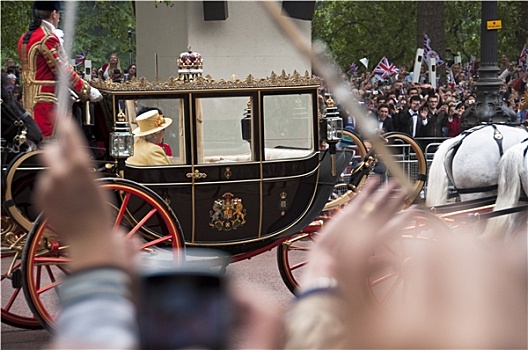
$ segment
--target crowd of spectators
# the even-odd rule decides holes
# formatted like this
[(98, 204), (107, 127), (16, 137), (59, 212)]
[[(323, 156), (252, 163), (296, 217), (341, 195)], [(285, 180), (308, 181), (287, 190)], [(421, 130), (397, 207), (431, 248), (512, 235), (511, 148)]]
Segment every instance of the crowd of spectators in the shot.
[[(367, 116), (376, 119), (379, 133), (394, 131), (403, 132), (419, 138), (439, 139), (456, 136), (462, 131), (461, 122), (461, 115), (477, 101), (475, 85), (477, 71), (470, 69), (468, 64), (465, 70), (460, 63), (453, 63), (445, 66), (447, 79), (446, 83), (430, 84), (427, 70), (422, 67), (419, 79), (413, 79), (413, 72), (409, 72), (405, 66), (399, 66), (399, 73), (382, 80), (371, 71), (367, 71), (347, 78), (352, 92), (363, 107)], [(499, 91), (501, 104), (510, 108), (518, 115), (517, 123), (526, 123), (528, 107), (527, 89), (528, 83), (528, 72), (524, 72), (517, 62), (510, 62), (506, 56), (502, 54), (498, 74), (502, 84)], [(345, 110), (341, 110), (342, 116), (348, 129), (355, 130), (355, 118)], [(410, 129), (407, 121), (414, 116), (415, 112), (421, 117), (422, 122)]]
[[(347, 78), (353, 93), (368, 115), (377, 120), (380, 133), (395, 131), (413, 133), (403, 124), (397, 120), (406, 120), (405, 115), (411, 109), (410, 100), (413, 95), (418, 95), (421, 101), (418, 111), (428, 109), (427, 122), (420, 127), (417, 134), (413, 134), (414, 137), (433, 138), (454, 137), (461, 132), (461, 116), (476, 100), (475, 82), (477, 78), (475, 69), (470, 69), (467, 64), (465, 70), (459, 62), (450, 65), (446, 64), (446, 74), (448, 78), (446, 84), (439, 84), (435, 87), (429, 83), (428, 73), (423, 65), (417, 82), (413, 82), (413, 72), (409, 72), (406, 66), (399, 66), (399, 73), (385, 79), (379, 79), (371, 70)], [(528, 101), (527, 97), (528, 73), (523, 71), (516, 61), (510, 62), (504, 53), (499, 61), (499, 79), (503, 82), (500, 91), (500, 102), (517, 113), (519, 123), (527, 123)], [(119, 59), (116, 53), (112, 53), (102, 68), (93, 70), (91, 80), (112, 78), (115, 82), (136, 79), (136, 64), (132, 64), (123, 71), (119, 65)], [(18, 100), (22, 98), (21, 71), (12, 58), (8, 58), (1, 73), (7, 73), (12, 82), (9, 89)], [(344, 111), (345, 125), (350, 129), (355, 130), (355, 119)], [(325, 97), (320, 97), (321, 112), (324, 111)], [(113, 69), (107, 70), (112, 65)]]
[(13, 95), (19, 102), (22, 96), (21, 93), (21, 81), (20, 83), (21, 75), (21, 71), (20, 69), (12, 58), (7, 58), (5, 64), (1, 71), (2, 74), (7, 74), (8, 84), (7, 88)]

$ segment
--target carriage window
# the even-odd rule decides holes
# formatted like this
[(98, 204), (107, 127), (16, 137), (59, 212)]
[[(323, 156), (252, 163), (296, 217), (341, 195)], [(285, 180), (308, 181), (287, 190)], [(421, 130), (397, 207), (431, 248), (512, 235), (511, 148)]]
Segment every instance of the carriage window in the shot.
[(313, 103), (311, 94), (297, 94), (293, 95), (284, 95), (264, 96), (263, 103), (264, 114), (263, 118), (264, 122), (264, 130), (265, 160), (281, 158), (293, 158), (306, 156), (313, 152), (314, 148), (313, 141)]
[[(163, 112), (164, 117), (171, 118), (173, 123), (165, 130), (164, 138), (162, 141), (163, 145), (161, 145), (164, 149), (172, 163), (177, 164), (184, 164), (185, 160), (184, 137), (183, 139), (184, 129), (184, 105), (182, 99), (172, 98), (174, 99), (151, 99), (127, 100), (125, 105), (128, 105), (127, 113), (127, 117), (131, 123), (131, 130), (137, 128), (137, 124), (135, 123), (135, 119), (144, 107), (153, 108), (157, 108)], [(132, 119), (131, 117), (135, 115)]]
[(224, 97), (204, 98), (196, 99), (196, 122), (198, 159), (199, 163), (242, 162), (252, 161), (249, 142), (243, 139), (241, 124), (241, 120), (244, 116), (244, 112), (250, 99), (247, 95), (240, 97)]

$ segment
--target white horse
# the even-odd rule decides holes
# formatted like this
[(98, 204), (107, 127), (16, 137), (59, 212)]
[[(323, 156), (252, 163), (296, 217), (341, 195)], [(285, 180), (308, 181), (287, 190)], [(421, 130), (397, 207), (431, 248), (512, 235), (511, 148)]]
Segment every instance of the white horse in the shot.
[(468, 130), (454, 138), (444, 141), (439, 147), (435, 153), (429, 172), (426, 197), (426, 206), (433, 207), (447, 203), (448, 179), (452, 182), (460, 197), (461, 201), (482, 198), (495, 195), (497, 190), (499, 171), (498, 165), (502, 155), (511, 147), (519, 143), (526, 138), (528, 134), (525, 129), (503, 125), (481, 125)]
[[(528, 138), (522, 142), (512, 147), (505, 152), (499, 163), (498, 192), (496, 201), (494, 211), (511, 208), (518, 204), (523, 190), (524, 196), (528, 196)], [(489, 219), (482, 237), (486, 239), (497, 240), (502, 240), (510, 238), (508, 236), (516, 231), (519, 227), (525, 227), (528, 217), (528, 212), (524, 211), (513, 215), (500, 215), (494, 218)]]

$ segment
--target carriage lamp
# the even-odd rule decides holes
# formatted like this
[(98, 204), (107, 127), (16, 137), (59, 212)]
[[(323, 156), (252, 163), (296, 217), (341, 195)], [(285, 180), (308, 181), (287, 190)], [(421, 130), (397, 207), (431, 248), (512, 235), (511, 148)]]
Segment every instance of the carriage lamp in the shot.
[(134, 154), (134, 137), (130, 130), (125, 114), (121, 110), (117, 116), (117, 120), (114, 127), (113, 132), (110, 133), (110, 155), (118, 160), (128, 158)]
[(245, 116), (244, 117), (241, 121), (242, 136), (243, 140), (244, 140), (251, 143), (251, 100), (247, 102), (247, 106), (243, 114)]
[(332, 176), (336, 176), (336, 160), (337, 144), (342, 138), (343, 126), (343, 122), (335, 105), (334, 101), (330, 98), (326, 102), (326, 107), (325, 114), (322, 125), (323, 136), (326, 142), (328, 143), (332, 166)]

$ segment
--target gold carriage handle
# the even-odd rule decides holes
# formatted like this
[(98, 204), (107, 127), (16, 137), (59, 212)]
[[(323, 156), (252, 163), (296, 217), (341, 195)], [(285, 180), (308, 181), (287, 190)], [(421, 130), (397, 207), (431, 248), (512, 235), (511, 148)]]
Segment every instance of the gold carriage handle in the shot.
[(192, 173), (187, 173), (186, 176), (187, 178), (198, 179), (203, 179), (207, 177), (207, 174), (199, 172), (199, 170), (196, 170)]

